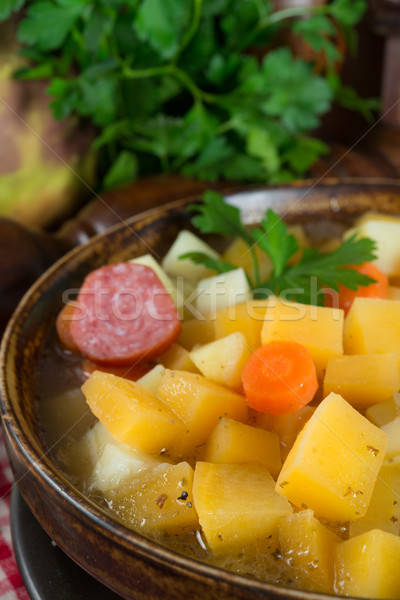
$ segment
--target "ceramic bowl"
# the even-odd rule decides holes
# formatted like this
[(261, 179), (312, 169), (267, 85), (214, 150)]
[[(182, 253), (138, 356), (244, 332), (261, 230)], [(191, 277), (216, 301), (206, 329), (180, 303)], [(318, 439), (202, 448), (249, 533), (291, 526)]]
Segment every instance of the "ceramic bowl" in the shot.
[[(88, 272), (104, 264), (123, 260), (152, 251), (159, 257), (163, 255), (180, 229), (190, 224), (186, 201), (178, 201), (134, 218), (93, 239), (87, 244), (73, 250), (45, 273), (23, 298), (12, 319), (4, 336), (1, 353), (2, 385), (1, 409), (5, 436), (10, 462), (20, 492), (38, 521), (56, 543), (75, 561), (98, 580), (125, 598), (131, 600), (184, 600), (253, 600), (265, 598), (310, 598), (312, 594), (271, 585), (230, 573), (176, 553), (125, 528), (87, 498), (68, 481), (59, 468), (44, 437), (38, 409), (37, 376), (55, 333), (55, 319), (62, 306), (63, 290), (78, 287)], [(390, 213), (400, 213), (400, 183), (387, 181), (363, 182), (346, 181), (312, 185), (306, 183), (283, 188), (255, 189), (229, 196), (227, 200), (240, 207), (247, 222), (255, 222), (268, 207), (272, 207), (292, 222), (319, 223), (318, 228), (328, 227), (331, 231), (346, 225), (363, 212), (373, 210)]]

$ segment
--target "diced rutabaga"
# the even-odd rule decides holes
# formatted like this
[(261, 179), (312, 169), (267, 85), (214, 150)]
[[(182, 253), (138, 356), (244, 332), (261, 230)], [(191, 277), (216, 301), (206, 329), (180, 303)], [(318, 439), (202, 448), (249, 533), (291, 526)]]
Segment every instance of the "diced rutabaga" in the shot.
[(373, 239), (377, 245), (377, 259), (374, 261), (378, 268), (384, 273), (391, 276), (400, 274), (400, 218), (398, 217), (374, 213), (368, 213), (359, 220), (351, 231), (356, 233), (361, 237), (367, 237)]
[(377, 354), (394, 352), (398, 354), (400, 368), (400, 301), (396, 300), (356, 297), (344, 321), (344, 350), (346, 354)]
[(179, 417), (167, 408), (158, 398), (153, 395), (142, 385), (111, 374), (98, 371), (94, 371), (84, 383), (82, 389), (91, 410), (109, 431), (116, 440), (146, 453), (159, 453), (170, 446), (181, 433), (183, 425)]
[(218, 423), (221, 417), (227, 416), (240, 421), (246, 421), (248, 413), (248, 408), (244, 396), (226, 387), (211, 381), (201, 375), (182, 371), (174, 371), (166, 369), (157, 391), (157, 395), (167, 408), (180, 417), (185, 426), (182, 433), (171, 450), (172, 456), (192, 457), (200, 450), (211, 432)]
[(261, 340), (262, 344), (277, 340), (293, 340), (307, 347), (311, 355), (316, 368), (318, 377), (323, 378), (328, 360), (332, 356), (343, 354), (343, 329), (344, 311), (340, 309), (327, 307), (301, 304), (272, 296), (268, 299), (269, 305), (265, 314), (265, 319), (261, 333)]
[(204, 376), (216, 382), (230, 387), (237, 388), (241, 387), (241, 374), (244, 366), (251, 355), (251, 351), (248, 347), (245, 336), (240, 332), (235, 332), (227, 336), (195, 348), (190, 353), (190, 357), (195, 365)]
[(141, 533), (156, 535), (157, 537), (182, 535), (193, 532), (198, 529), (198, 518), (194, 506), (192, 494), (193, 469), (186, 461), (175, 464), (163, 463), (145, 471), (139, 479), (132, 481), (131, 487), (122, 494), (115, 494), (111, 491), (108, 498), (112, 501), (113, 508), (119, 519), (129, 527), (134, 528)]
[(364, 417), (338, 394), (332, 393), (321, 402), (297, 438), (283, 465), (277, 481), (276, 489), (298, 507), (307, 507), (312, 509), (318, 517), (341, 522), (361, 517), (366, 513), (379, 470), (383, 463), (388, 436)]
[(203, 452), (203, 459), (208, 462), (223, 464), (242, 464), (247, 463), (260, 464), (266, 467), (271, 475), (276, 478), (281, 467), (281, 457), (279, 439), (278, 434), (272, 431), (268, 431), (242, 423), (226, 417), (222, 417), (208, 439)]
[(250, 287), (245, 272), (241, 267), (237, 269), (200, 280), (194, 292), (194, 297), (195, 307), (200, 314), (208, 314), (215, 315), (216, 311), (226, 307), (246, 302), (250, 296)]
[(193, 281), (197, 281), (208, 276), (213, 272), (209, 269), (201, 265), (197, 265), (189, 259), (179, 259), (180, 256), (189, 252), (200, 252), (206, 254), (211, 257), (215, 258), (219, 257), (218, 253), (205, 242), (188, 230), (181, 230), (179, 234), (163, 259), (161, 263), (164, 270), (171, 276), (180, 277)]
[(261, 331), (268, 304), (268, 300), (257, 300), (251, 299), (250, 301), (223, 308), (217, 311), (213, 320), (215, 335), (215, 339), (225, 337), (234, 332), (240, 332), (245, 336), (247, 344), (250, 350), (254, 351), (261, 346)]
[(372, 529), (380, 529), (397, 535), (399, 533), (400, 517), (400, 469), (394, 466), (389, 466), (384, 463), (378, 474), (377, 479), (366, 514), (362, 518), (349, 522), (349, 536), (354, 537)]
[(157, 390), (163, 374), (165, 371), (165, 367), (161, 364), (157, 364), (147, 373), (137, 380), (137, 383), (145, 387), (151, 394), (155, 395)]
[(389, 354), (347, 355), (329, 358), (323, 384), (324, 396), (332, 392), (339, 393), (353, 406), (359, 409), (365, 409), (372, 405), (390, 399), (400, 389), (400, 376), (398, 366), (398, 353)]
[(388, 437), (388, 442), (386, 450), (385, 458), (391, 458), (400, 454), (400, 415), (398, 417), (382, 426), (381, 429)]
[(329, 593), (333, 593), (334, 577), (333, 559), (335, 550), (340, 538), (317, 520), (311, 509), (305, 509), (287, 516), (281, 519), (279, 523), (279, 539), (284, 561), (287, 566), (287, 573), (300, 589)]
[(335, 552), (335, 592), (340, 595), (353, 597), (372, 598), (379, 600), (398, 599), (400, 586), (400, 537), (377, 529), (373, 529), (365, 533), (339, 543)]
[(251, 549), (254, 553), (265, 552), (269, 537), (277, 532), (279, 518), (291, 514), (293, 510), (289, 502), (274, 490), (274, 481), (266, 468), (260, 465), (248, 464), (217, 464), (199, 461), (196, 463), (193, 487), (193, 499), (203, 533), (211, 551), (217, 555), (237, 556), (241, 551)]

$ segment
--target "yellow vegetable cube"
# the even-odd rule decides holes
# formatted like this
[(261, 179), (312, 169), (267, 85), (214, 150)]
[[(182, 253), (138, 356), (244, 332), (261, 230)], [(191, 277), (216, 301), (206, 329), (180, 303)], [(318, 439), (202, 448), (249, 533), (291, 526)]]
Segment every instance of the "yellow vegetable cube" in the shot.
[(182, 423), (178, 416), (165, 406), (142, 385), (104, 372), (94, 371), (84, 383), (82, 389), (90, 409), (116, 440), (148, 453), (158, 453), (163, 449), (169, 447), (182, 432)]
[(261, 346), (261, 331), (263, 324), (265, 314), (268, 304), (268, 300), (253, 300), (249, 302), (238, 304), (216, 311), (214, 323), (215, 339), (218, 339), (239, 331), (245, 336), (248, 346), (252, 351)]
[(246, 302), (250, 296), (250, 287), (245, 272), (241, 267), (233, 270), (215, 275), (199, 281), (195, 290), (195, 308), (202, 314), (211, 314), (214, 319), (216, 311), (223, 308)]
[(174, 448), (174, 453), (180, 456), (194, 456), (199, 448), (206, 440), (211, 432), (218, 423), (220, 417), (227, 416), (240, 421), (246, 421), (248, 411), (245, 397), (199, 375), (182, 371), (167, 370), (162, 378), (156, 394), (166, 406), (179, 416), (185, 425), (184, 431)]
[(391, 458), (400, 455), (400, 416), (397, 416), (394, 420), (387, 423), (380, 428), (388, 437), (388, 441), (386, 449), (385, 458)]
[[(254, 279), (254, 269), (252, 255), (247, 244), (240, 238), (236, 238), (224, 252), (221, 256), (222, 260), (230, 263), (237, 267), (241, 267), (251, 279)], [(273, 268), (272, 263), (269, 257), (259, 246), (255, 245), (254, 250), (258, 263), (260, 280), (264, 281), (269, 279), (272, 273)]]
[(211, 257), (215, 258), (219, 257), (218, 253), (205, 242), (188, 230), (181, 230), (177, 236), (174, 242), (162, 260), (162, 266), (168, 275), (185, 278), (196, 282), (200, 279), (211, 275), (213, 271), (201, 265), (197, 265), (191, 259), (181, 259), (180, 256), (189, 252), (201, 252), (206, 254)]
[(397, 535), (399, 533), (400, 517), (400, 470), (396, 467), (384, 465), (380, 469), (366, 514), (358, 520), (350, 522), (349, 529), (350, 538), (372, 529), (380, 529)]
[(317, 516), (333, 521), (344, 521), (358, 518), (364, 515), (367, 509), (376, 479), (384, 458), (387, 436), (378, 428), (372, 424), (339, 395), (331, 393), (318, 407), (299, 435), (283, 465), (275, 488), (297, 506), (311, 508)]
[(298, 588), (313, 591), (329, 593), (333, 593), (334, 581), (334, 552), (340, 539), (337, 535), (320, 523), (315, 517), (312, 510), (308, 509), (297, 512), (281, 519), (279, 526), (279, 539), (284, 561), (288, 565), (287, 572)]
[(398, 416), (400, 416), (400, 394), (395, 393), (393, 397), (385, 401), (370, 407), (366, 410), (366, 415), (369, 420), (377, 426), (380, 427), (393, 420)]
[(344, 314), (343, 310), (326, 307), (306, 305), (287, 301), (273, 296), (270, 300), (270, 306), (267, 310), (261, 334), (261, 341), (263, 345), (274, 340), (293, 340), (307, 347), (310, 352), (316, 368), (319, 379), (323, 378), (328, 360), (331, 356), (343, 354), (343, 322)]
[(387, 532), (374, 529), (338, 544), (335, 554), (336, 593), (346, 596), (381, 599), (398, 599), (400, 586), (400, 537)]
[(353, 303), (346, 317), (344, 325), (344, 345), (345, 353), (350, 354), (367, 354), (396, 353), (400, 359), (400, 300), (389, 300), (365, 298), (357, 297)]
[(389, 276), (400, 275), (400, 218), (395, 216), (381, 214), (379, 213), (369, 212), (359, 219), (355, 226), (354, 230), (362, 237), (368, 237), (374, 240), (377, 246), (377, 258), (374, 262), (381, 271)]
[(223, 417), (210, 435), (204, 450), (203, 457), (206, 462), (219, 463), (234, 464), (252, 463), (264, 465), (275, 479), (278, 475), (281, 465), (279, 438), (276, 433), (267, 431), (250, 426), (226, 417)]
[(270, 415), (266, 413), (261, 413), (257, 411), (251, 411), (249, 419), (249, 423), (257, 427), (272, 431), (277, 433), (280, 440), (281, 450), (281, 455), (283, 460), (286, 458), (298, 435), (306, 423), (311, 417), (315, 409), (314, 407), (307, 405), (292, 413), (280, 415)]
[(109, 494), (108, 498), (113, 501), (113, 508), (121, 520), (129, 527), (133, 528), (142, 533), (157, 533), (161, 535), (180, 535), (194, 531), (198, 526), (198, 519), (193, 504), (192, 488), (193, 482), (193, 469), (188, 463), (182, 462), (175, 465), (164, 463), (148, 471), (139, 479), (133, 483), (129, 493), (121, 494)]
[(151, 394), (155, 395), (159, 385), (162, 375), (165, 371), (165, 367), (161, 364), (157, 364), (148, 372), (139, 379), (138, 378), (137, 383), (141, 385), (147, 389)]
[(400, 387), (400, 376), (398, 366), (398, 356), (395, 352), (390, 354), (358, 355), (348, 355), (337, 357), (333, 357), (329, 359), (323, 385), (324, 395), (334, 392), (340, 394), (353, 406), (359, 409), (364, 409), (375, 404), (389, 399)]
[(158, 357), (159, 362), (165, 367), (171, 369), (182, 370), (191, 372), (198, 373), (199, 371), (195, 365), (190, 357), (190, 354), (188, 350), (179, 344), (174, 343), (165, 353)]
[(195, 318), (186, 320), (182, 322), (181, 333), (179, 339), (179, 344), (189, 351), (196, 345), (201, 345), (214, 340), (214, 325), (212, 320), (207, 317), (201, 316), (201, 318)]
[(273, 535), (277, 530), (279, 518), (292, 513), (292, 509), (288, 501), (274, 490), (274, 481), (266, 468), (259, 465), (247, 464), (241, 465), (214, 464), (200, 461), (196, 463), (193, 487), (193, 498), (201, 527), (210, 550), (216, 554), (236, 555), (243, 549), (250, 548), (256, 553), (262, 551), (267, 544), (269, 536)]
[(251, 355), (251, 351), (248, 347), (245, 336), (239, 332), (235, 332), (225, 337), (195, 348), (190, 353), (190, 357), (197, 369), (206, 377), (221, 384), (234, 388), (241, 388), (241, 374), (244, 366)]

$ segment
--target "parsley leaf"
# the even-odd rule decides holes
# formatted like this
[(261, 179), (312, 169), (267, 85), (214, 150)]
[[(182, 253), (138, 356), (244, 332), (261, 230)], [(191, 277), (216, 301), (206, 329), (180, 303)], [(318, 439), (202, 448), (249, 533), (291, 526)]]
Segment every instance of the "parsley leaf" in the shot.
[(204, 253), (200, 252), (189, 252), (184, 254), (179, 257), (181, 259), (188, 259), (192, 260), (196, 264), (200, 264), (212, 270), (222, 273), (230, 271), (235, 269), (236, 267), (230, 263), (220, 259), (216, 259)]
[(58, 0), (55, 4), (49, 0), (44, 0), (29, 6), (26, 19), (21, 22), (19, 29), (19, 38), (21, 42), (34, 45), (39, 49), (45, 51), (54, 50), (60, 48), (64, 42), (71, 28), (79, 17), (85, 10), (88, 4), (83, 0)]
[(267, 253), (271, 260), (273, 265), (273, 277), (279, 279), (289, 259), (296, 253), (299, 248), (298, 242), (293, 235), (288, 233), (287, 227), (279, 217), (273, 210), (269, 209), (261, 221), (261, 228), (253, 229), (251, 233), (253, 238), (257, 244), (263, 251)]
[[(192, 209), (198, 213), (193, 219), (193, 223), (203, 235), (211, 233), (239, 237), (245, 241), (253, 257), (254, 271), (254, 281), (249, 281), (256, 297), (264, 297), (274, 293), (303, 303), (323, 305), (326, 287), (337, 291), (340, 284), (354, 290), (373, 283), (373, 279), (356, 271), (349, 266), (372, 261), (375, 257), (375, 242), (368, 238), (359, 238), (353, 235), (344, 240), (342, 244), (331, 252), (323, 253), (315, 249), (304, 249), (298, 263), (290, 266), (289, 261), (299, 249), (298, 243), (280, 217), (271, 209), (267, 210), (259, 227), (247, 229), (241, 222), (239, 209), (227, 203), (219, 193), (214, 191), (207, 191), (203, 196), (200, 204), (193, 205)], [(225, 261), (212, 259), (203, 253), (188, 253), (180, 258), (189, 258), (197, 264), (202, 264), (220, 273), (232, 270), (235, 266)], [(268, 255), (272, 262), (273, 268), (271, 279), (260, 283), (258, 276), (259, 271), (253, 242)]]
[[(0, 21), (9, 18), (13, 11), (24, 8), (19, 14), (18, 37), (23, 45), (22, 53), (28, 62), (17, 74), (22, 79), (46, 79), (54, 116), (60, 120), (72, 115), (90, 122), (98, 138), (94, 141), (104, 185), (108, 187), (115, 178), (104, 174), (130, 172), (140, 176), (162, 171), (173, 172), (208, 180), (224, 179), (249, 182), (272, 183), (286, 182), (305, 175), (311, 164), (327, 151), (326, 146), (309, 135), (320, 123), (321, 116), (329, 110), (334, 99), (370, 118), (376, 106), (371, 100), (363, 100), (342, 84), (330, 67), (337, 57), (337, 31), (345, 31), (349, 39), (366, 6), (366, 0), (335, 0), (320, 5), (292, 7), (276, 10), (272, 2), (261, 0), (58, 0), (3, 0), (0, 4)], [(295, 56), (284, 41), (286, 29), (294, 32), (315, 50), (316, 58), (304, 60)], [(321, 58), (327, 69), (320, 71), (314, 67)]]

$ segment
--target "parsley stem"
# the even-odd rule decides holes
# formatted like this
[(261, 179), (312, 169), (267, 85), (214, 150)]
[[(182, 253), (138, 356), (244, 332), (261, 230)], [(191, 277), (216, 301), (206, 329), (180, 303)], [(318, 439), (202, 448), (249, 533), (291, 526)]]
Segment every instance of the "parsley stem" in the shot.
[(129, 67), (125, 67), (123, 70), (123, 75), (128, 79), (140, 79), (156, 77), (161, 77), (169, 75), (174, 77), (179, 80), (184, 87), (190, 92), (195, 99), (210, 103), (215, 103), (215, 96), (200, 89), (187, 74), (173, 63), (170, 63), (165, 65), (143, 69), (133, 69)]
[(260, 283), (260, 279), (259, 270), (258, 260), (254, 249), (254, 246), (249, 246), (249, 249), (251, 254), (254, 273), (254, 287), (258, 287)]
[(199, 28), (200, 23), (202, 14), (202, 0), (193, 0), (193, 11), (192, 20), (189, 27), (186, 32), (172, 60), (172, 64), (176, 64), (177, 60), (184, 50), (187, 47)]

